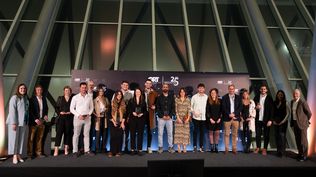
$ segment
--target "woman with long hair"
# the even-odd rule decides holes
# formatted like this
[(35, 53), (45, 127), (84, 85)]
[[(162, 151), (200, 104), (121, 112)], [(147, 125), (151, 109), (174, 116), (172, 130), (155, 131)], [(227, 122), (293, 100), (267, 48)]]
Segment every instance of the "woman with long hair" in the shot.
[(25, 84), (20, 84), (17, 88), (16, 93), (10, 98), (9, 107), (9, 111), (6, 123), (8, 126), (8, 153), (9, 155), (13, 155), (13, 164), (17, 164), (19, 162), (24, 162), (24, 161), (21, 157), (25, 140), (25, 134), (28, 122), (29, 114), (29, 103), (27, 93), (27, 88)]
[(277, 154), (280, 158), (281, 157), (284, 155), (285, 155), (286, 143), (286, 133), (288, 125), (288, 118), (290, 114), (290, 108), (288, 103), (287, 105), (286, 96), (283, 90), (278, 90), (278, 93), (277, 91), (274, 103), (274, 109), (273, 124), (275, 128), (275, 136), (277, 147)]
[(185, 153), (187, 152), (186, 147), (190, 142), (190, 127), (189, 123), (190, 119), (190, 115), (191, 105), (190, 100), (187, 96), (186, 92), (184, 88), (180, 88), (178, 96), (175, 100), (175, 110), (177, 119), (176, 120), (175, 125), (174, 144), (177, 144), (178, 148), (178, 153), (181, 153), (181, 144), (183, 147), (183, 152)]
[(221, 101), (218, 97), (218, 89), (214, 88), (213, 88), (209, 91), (209, 95), (208, 97), (206, 111), (207, 123), (207, 127), (209, 131), (209, 136), (211, 149), (211, 152), (215, 152), (218, 153), (218, 147), (220, 131), (222, 122), (221, 119), (222, 116), (221, 111)]
[[(142, 91), (138, 88), (136, 88), (134, 92), (134, 97), (129, 101), (128, 106), (128, 111), (129, 123), (131, 135), (130, 144), (131, 142), (131, 153), (133, 156), (136, 152), (139, 154), (137, 155), (142, 155), (143, 136), (145, 124), (145, 120), (144, 116), (147, 110), (146, 108), (146, 104)], [(137, 152), (136, 150), (136, 133), (137, 134)]]
[(114, 99), (112, 101), (112, 106), (110, 122), (110, 151), (108, 155), (108, 157), (112, 157), (113, 155), (118, 157), (121, 155), (123, 136), (123, 132), (125, 128), (125, 117), (126, 105), (123, 99), (123, 95), (122, 91), (116, 91), (114, 95)]

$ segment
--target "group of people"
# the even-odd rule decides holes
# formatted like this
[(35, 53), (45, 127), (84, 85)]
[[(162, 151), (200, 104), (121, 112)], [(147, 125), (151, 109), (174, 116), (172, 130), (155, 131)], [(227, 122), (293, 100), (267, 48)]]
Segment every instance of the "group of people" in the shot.
[[(311, 112), (307, 103), (302, 97), (299, 89), (294, 90), (292, 101), (288, 104), (284, 92), (279, 89), (274, 100), (268, 93), (268, 88), (264, 84), (260, 88), (260, 93), (251, 100), (248, 89), (242, 89), (238, 95), (236, 91), (234, 84), (228, 85), (228, 93), (220, 98), (217, 88), (213, 88), (205, 95), (205, 87), (203, 83), (198, 84), (196, 94), (189, 98), (185, 88), (181, 88), (176, 96), (171, 92), (168, 84), (164, 82), (160, 95), (153, 87), (152, 81), (148, 78), (144, 85), (144, 89), (136, 88), (133, 91), (129, 90), (129, 84), (126, 80), (121, 82), (121, 89), (116, 91), (110, 98), (106, 93), (104, 85), (99, 85), (95, 90), (93, 81), (79, 83), (79, 94), (73, 95), (70, 87), (65, 85), (63, 96), (59, 96), (56, 103), (56, 111), (58, 115), (58, 120), (56, 124), (56, 135), (54, 156), (58, 156), (62, 138), (64, 142), (64, 154), (68, 155), (72, 149), (73, 156), (78, 157), (83, 154), (92, 156), (96, 153), (107, 152), (108, 128), (110, 132), (110, 149), (107, 157), (120, 156), (123, 149), (133, 154), (143, 155), (143, 133), (147, 130), (147, 152), (151, 153), (152, 130), (158, 126), (158, 153), (163, 153), (163, 134), (166, 127), (168, 143), (168, 152), (175, 153), (174, 144), (178, 153), (187, 153), (187, 145), (191, 143), (190, 130), (190, 122), (193, 123), (193, 152), (203, 152), (208, 149), (205, 145), (204, 136), (205, 128), (208, 132), (211, 152), (218, 152), (220, 130), (224, 129), (225, 154), (229, 153), (230, 135), (232, 136), (232, 153), (237, 155), (237, 144), (238, 130), (242, 131), (242, 142), (245, 153), (249, 153), (252, 136), (255, 132), (256, 146), (253, 152), (266, 155), (270, 137), (270, 127), (275, 126), (275, 137), (277, 145), (277, 152), (279, 156), (285, 155), (286, 141), (286, 132), (289, 120), (294, 130), (298, 152), (298, 161), (305, 161), (307, 157), (307, 130), (311, 116)], [(26, 129), (29, 128), (27, 153), (30, 158), (39, 157), (45, 157), (43, 152), (45, 129), (45, 124), (48, 120), (48, 108), (46, 99), (43, 95), (43, 88), (39, 85), (35, 86), (34, 96), (29, 99), (27, 95), (27, 89), (25, 84), (20, 84), (17, 89), (16, 94), (10, 98), (9, 113), (7, 118), (8, 132), (8, 154), (13, 156), (13, 164), (24, 161), (21, 157)], [(91, 143), (94, 142), (95, 149), (91, 150)], [(263, 138), (263, 148), (261, 148), (262, 136)]]

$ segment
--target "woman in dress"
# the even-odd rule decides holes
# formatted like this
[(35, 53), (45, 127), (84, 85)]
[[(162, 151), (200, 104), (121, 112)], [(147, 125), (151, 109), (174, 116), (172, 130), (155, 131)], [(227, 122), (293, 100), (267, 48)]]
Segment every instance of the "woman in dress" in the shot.
[(191, 104), (189, 99), (186, 94), (186, 92), (184, 88), (180, 88), (180, 90), (178, 96), (175, 100), (175, 110), (177, 119), (176, 120), (175, 125), (174, 144), (177, 144), (178, 148), (178, 153), (181, 153), (181, 144), (183, 147), (183, 152), (185, 153), (187, 152), (186, 147), (190, 142), (190, 124), (189, 126), (190, 116)]
[(214, 88), (212, 88), (209, 92), (209, 96), (207, 101), (206, 112), (207, 123), (207, 127), (209, 130), (209, 135), (211, 150), (211, 152), (215, 152), (218, 153), (218, 147), (220, 131), (222, 122), (221, 119), (221, 101), (218, 97), (218, 89)]

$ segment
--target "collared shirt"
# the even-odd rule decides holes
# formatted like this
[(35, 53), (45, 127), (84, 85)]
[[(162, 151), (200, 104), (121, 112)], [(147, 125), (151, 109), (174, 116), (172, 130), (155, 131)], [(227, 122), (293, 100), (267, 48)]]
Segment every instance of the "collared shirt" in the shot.
[(297, 116), (296, 112), (299, 99), (298, 99), (294, 101), (292, 106), (292, 110), (293, 120), (297, 120)]
[(43, 116), (43, 105), (42, 96), (36, 96), (38, 101), (39, 109), (40, 112), (39, 113), (40, 118), (44, 117)]
[(92, 97), (87, 94), (83, 95), (82, 96), (80, 92), (79, 94), (75, 95), (72, 99), (70, 106), (70, 110), (73, 115), (77, 118), (81, 115), (91, 115), (93, 111), (94, 107), (93, 104)]
[(260, 94), (260, 99), (259, 103), (261, 107), (261, 109), (259, 111), (259, 121), (263, 121), (264, 111), (264, 106), (265, 100), (267, 96), (267, 94), (265, 95)]
[(235, 112), (235, 108), (234, 110), (235, 106), (234, 104), (235, 102), (235, 94), (231, 95), (229, 95), (230, 101), (230, 112), (233, 113)]
[(208, 96), (205, 94), (200, 94), (198, 93), (194, 95), (191, 100), (191, 108), (194, 113), (193, 116), (194, 119), (199, 120), (206, 120), (206, 114), (205, 116), (206, 111), (206, 107)]

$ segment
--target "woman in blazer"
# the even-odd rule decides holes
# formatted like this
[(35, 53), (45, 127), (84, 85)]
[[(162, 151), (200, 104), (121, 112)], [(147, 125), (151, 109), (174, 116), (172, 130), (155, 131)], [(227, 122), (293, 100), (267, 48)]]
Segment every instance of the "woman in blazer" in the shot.
[(6, 123), (8, 126), (8, 153), (9, 155), (13, 155), (13, 164), (17, 164), (19, 162), (23, 162), (25, 161), (21, 158), (22, 150), (23, 150), (25, 133), (27, 126), (29, 116), (28, 111), (29, 107), (29, 103), (27, 95), (27, 89), (25, 84), (20, 84), (17, 88), (16, 94), (14, 95), (10, 98), (9, 107), (9, 111)]

